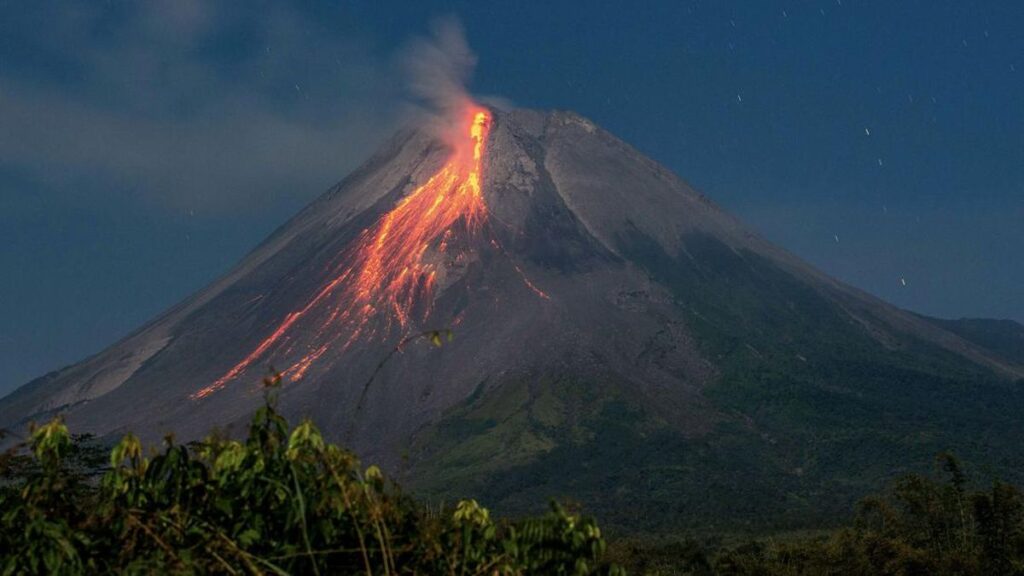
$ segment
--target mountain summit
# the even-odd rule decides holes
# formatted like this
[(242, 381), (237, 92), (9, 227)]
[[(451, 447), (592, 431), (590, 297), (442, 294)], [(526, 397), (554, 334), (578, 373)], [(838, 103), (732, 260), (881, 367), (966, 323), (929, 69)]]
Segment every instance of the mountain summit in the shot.
[[(12, 428), (63, 413), (72, 430), (106, 436), (133, 431), (153, 441), (168, 431), (187, 441), (217, 428), (233, 433), (262, 401), (260, 381), (272, 365), (282, 372), (281, 410), (294, 418), (311, 417), (331, 439), (347, 442), (368, 460), (382, 462), (423, 494), (474, 493), (499, 509), (515, 512), (545, 496), (572, 496), (616, 526), (648, 530), (672, 529), (713, 518), (791, 526), (820, 522), (896, 472), (927, 465), (944, 448), (1007, 476), (1023, 469), (1018, 447), (1024, 438), (1024, 365), (939, 323), (901, 310), (829, 277), (761, 238), (665, 169), (576, 113), (476, 108), (468, 110), (458, 129), (444, 139), (425, 129), (400, 131), (371, 159), (281, 227), (223, 277), (111, 347), (78, 364), (38, 378), (0, 401), (0, 424)], [(454, 338), (437, 349), (414, 335), (451, 329)]]

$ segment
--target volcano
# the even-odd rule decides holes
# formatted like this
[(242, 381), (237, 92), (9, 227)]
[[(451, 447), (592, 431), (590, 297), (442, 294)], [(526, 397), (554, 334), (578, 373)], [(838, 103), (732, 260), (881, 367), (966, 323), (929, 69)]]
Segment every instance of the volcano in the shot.
[[(549, 497), (578, 499), (612, 526), (645, 531), (676, 530), (693, 524), (805, 526), (829, 522), (856, 498), (901, 472), (926, 467), (941, 449), (1009, 479), (1024, 469), (1024, 380), (1022, 360), (946, 324), (901, 310), (822, 273), (762, 238), (671, 173), (583, 117), (568, 112), (504, 111), (471, 105), (450, 135), (416, 127), (400, 131), (367, 162), (287, 222), (220, 279), (93, 358), (41, 377), (0, 401), (0, 424), (13, 429), (62, 413), (71, 429), (111, 438), (130, 430), (153, 442), (172, 431), (180, 441), (199, 438), (215, 428), (237, 435), (262, 399), (261, 379), (272, 366), (281, 372), (280, 408), (289, 418), (312, 418), (329, 438), (349, 445), (366, 460), (381, 463), (416, 492), (439, 498), (473, 494), (500, 511), (522, 512)], [(418, 334), (453, 334), (440, 348)]]

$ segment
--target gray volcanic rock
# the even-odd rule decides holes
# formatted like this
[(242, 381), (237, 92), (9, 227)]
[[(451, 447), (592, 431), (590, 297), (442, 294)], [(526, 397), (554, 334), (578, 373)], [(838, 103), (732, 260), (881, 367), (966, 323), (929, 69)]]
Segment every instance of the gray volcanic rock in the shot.
[[(986, 413), (981, 399), (1000, 397), (1007, 407), (1024, 407), (1024, 397), (1010, 382), (1024, 376), (1024, 367), (937, 325), (842, 284), (765, 241), (671, 173), (588, 121), (570, 112), (496, 111), (486, 144), (482, 188), (488, 213), (481, 235), (461, 238), (456, 257), (431, 244), (426, 254), (443, 262), (427, 312), (404, 328), (376, 322), (376, 337), (328, 348), (300, 381), (284, 383), (279, 402), (288, 417), (312, 417), (329, 438), (351, 444), (363, 457), (389, 466), (420, 491), (442, 497), (457, 489), (485, 495), (502, 510), (521, 510), (534, 498), (569, 495), (582, 499), (618, 524), (652, 529), (669, 525), (679, 509), (664, 503), (720, 500), (726, 504), (694, 514), (757, 515), (765, 510), (743, 507), (734, 475), (743, 474), (783, 510), (787, 498), (800, 498), (807, 519), (826, 489), (851, 478), (836, 502), (844, 506), (861, 490), (875, 485), (901, 464), (892, 453), (865, 467), (855, 461), (886, 450), (926, 463), (931, 450), (953, 444), (930, 419), (964, 417), (957, 426), (987, 418), (987, 433), (1023, 440), (1021, 429), (1002, 413)], [(224, 277), (98, 355), (31, 382), (0, 401), (0, 425), (14, 428), (61, 413), (73, 430), (107, 436), (131, 430), (152, 441), (172, 430), (180, 440), (196, 439), (215, 426), (235, 433), (261, 401), (260, 376), (269, 366), (288, 366), (310, 350), (316, 317), (296, 322), (293, 347), (272, 350), (224, 387), (198, 399), (195, 394), (220, 378), (332, 281), (359, 236), (444, 164), (450, 151), (423, 131), (397, 133), (373, 158), (281, 227)], [(378, 364), (406, 334), (452, 326), (455, 338), (437, 350), (423, 340), (408, 344), (374, 376)], [(911, 452), (892, 448), (916, 434), (924, 438)], [(645, 502), (651, 512), (638, 520), (623, 510)], [(573, 482), (560, 477), (559, 461), (573, 470)], [(626, 481), (648, 486), (641, 495), (630, 491)], [(722, 482), (694, 492), (709, 476)], [(823, 450), (850, 461), (837, 465)]]

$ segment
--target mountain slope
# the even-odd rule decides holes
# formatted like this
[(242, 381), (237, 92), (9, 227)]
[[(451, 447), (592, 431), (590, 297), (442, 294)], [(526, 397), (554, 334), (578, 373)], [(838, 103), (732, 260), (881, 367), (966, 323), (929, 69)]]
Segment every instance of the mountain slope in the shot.
[[(60, 412), (74, 429), (109, 435), (132, 429), (152, 440), (169, 430), (188, 440), (216, 426), (231, 431), (260, 401), (258, 378), (270, 364), (286, 371), (281, 408), (292, 417), (313, 417), (329, 436), (352, 444), (365, 458), (382, 462), (426, 495), (478, 494), (502, 511), (518, 512), (544, 496), (575, 496), (622, 528), (662, 531), (728, 517), (734, 526), (819, 523), (905, 466), (926, 466), (935, 451), (949, 448), (1000, 473), (1021, 470), (1017, 446), (1024, 434), (1015, 414), (1024, 409), (1023, 366), (940, 326), (837, 282), (762, 239), (662, 167), (576, 114), (489, 111), (459, 138), (444, 141), (416, 129), (400, 133), (370, 161), (279, 229), (225, 277), (94, 358), (34, 381), (0, 402), (0, 424), (14, 426)], [(412, 341), (378, 371), (379, 363), (401, 339), (424, 330), (452, 327), (456, 338), (440, 349)]]
[(1024, 364), (1024, 326), (1012, 320), (1005, 320), (977, 318), (943, 319), (925, 317), (931, 322), (955, 334), (976, 345), (988, 350), (1009, 362)]

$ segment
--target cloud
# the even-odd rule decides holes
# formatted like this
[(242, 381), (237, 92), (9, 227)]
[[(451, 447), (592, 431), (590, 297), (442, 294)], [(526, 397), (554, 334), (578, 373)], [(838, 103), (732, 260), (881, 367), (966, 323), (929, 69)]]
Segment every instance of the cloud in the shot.
[(174, 41), (182, 41), (189, 42), (207, 30), (209, 26), (213, 24), (212, 13), (214, 5), (200, 0), (148, 0), (150, 1), (139, 7), (147, 32), (161, 35)]
[(58, 2), (36, 2), (30, 11), (0, 5), (0, 33), (8, 37), (5, 62), (13, 63), (0, 71), (0, 167), (35, 183), (58, 199), (130, 188), (135, 199), (177, 209), (188, 207), (211, 211), (258, 210), (293, 195), (307, 201), (352, 169), (401, 123), (401, 85), (389, 74), (388, 57), (373, 53), (373, 44), (343, 18), (315, 18), (269, 3), (257, 11), (228, 14), (222, 4), (183, 0), (164, 0), (156, 2), (69, 6)]

